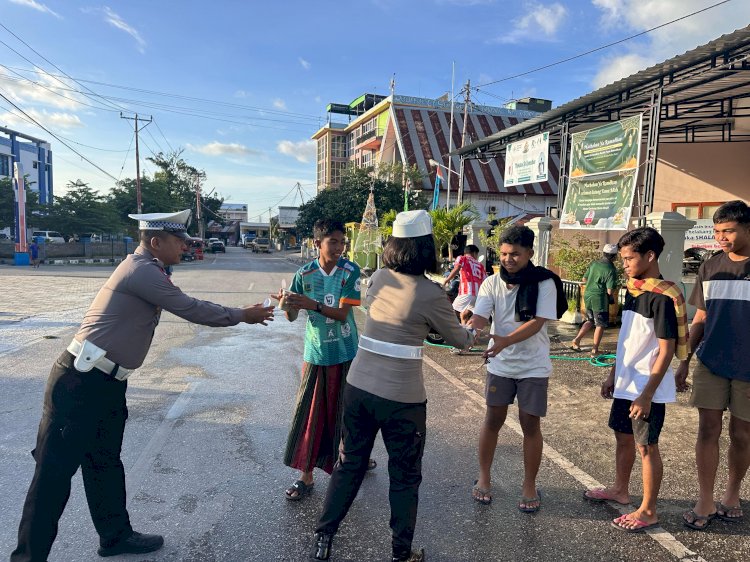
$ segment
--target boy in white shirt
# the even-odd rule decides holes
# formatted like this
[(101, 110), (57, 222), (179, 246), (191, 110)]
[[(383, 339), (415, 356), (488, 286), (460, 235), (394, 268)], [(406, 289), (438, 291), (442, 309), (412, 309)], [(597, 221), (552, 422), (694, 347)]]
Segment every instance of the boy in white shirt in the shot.
[(620, 504), (630, 504), (629, 484), (637, 447), (642, 459), (643, 496), (641, 505), (633, 512), (614, 519), (611, 526), (625, 532), (636, 533), (659, 526), (656, 510), (656, 502), (663, 474), (663, 468), (658, 442), (665, 416), (665, 404), (676, 401), (676, 385), (670, 363), (677, 349), (679, 355), (686, 355), (686, 320), (684, 298), (676, 285), (661, 278), (658, 259), (664, 247), (664, 240), (654, 228), (644, 227), (627, 232), (620, 240), (618, 245), (628, 279), (626, 297), (617, 349), (617, 359), (601, 388), (602, 398), (614, 398), (608, 425), (615, 432), (616, 446), (616, 471), (614, 484), (609, 487), (585, 490), (584, 496), (587, 500), (600, 503), (610, 500)]
[(536, 478), (542, 458), (543, 440), (540, 428), (540, 418), (546, 415), (548, 378), (552, 371), (546, 321), (558, 319), (566, 307), (560, 279), (550, 271), (532, 264), (534, 233), (526, 226), (515, 226), (506, 230), (501, 241), (500, 252), (501, 272), (486, 279), (481, 286), (469, 325), (478, 331), (484, 329), (492, 316), (491, 338), (493, 342), (484, 354), (487, 359), (487, 373), (485, 393), (487, 408), (480, 434), (478, 450), (479, 474), (472, 492), (474, 500), (485, 505), (492, 501), (490, 473), (499, 433), (505, 421), (509, 405), (518, 399), (519, 420), (523, 433), (524, 480), (518, 510), (532, 514), (540, 509), (541, 501), (536, 485)]

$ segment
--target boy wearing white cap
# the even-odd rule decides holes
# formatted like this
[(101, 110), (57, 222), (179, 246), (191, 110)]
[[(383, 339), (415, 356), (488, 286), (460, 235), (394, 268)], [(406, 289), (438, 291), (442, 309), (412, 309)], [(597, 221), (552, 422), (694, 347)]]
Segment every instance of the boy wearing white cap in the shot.
[(584, 302), (586, 313), (586, 320), (580, 329), (579, 333), (571, 343), (570, 348), (578, 352), (582, 351), (579, 343), (594, 326), (594, 337), (592, 349), (590, 353), (593, 358), (599, 355), (599, 349), (604, 330), (608, 327), (609, 319), (609, 304), (614, 302), (619, 281), (617, 271), (613, 263), (617, 256), (617, 244), (606, 244), (603, 249), (603, 257), (590, 264), (580, 284), (585, 287)]
[(126, 507), (125, 473), (120, 456), (127, 413), (126, 394), (128, 376), (144, 362), (163, 309), (191, 322), (211, 326), (232, 326), (241, 322), (265, 324), (273, 318), (273, 307), (251, 306), (240, 308), (230, 308), (189, 297), (171, 282), (164, 268), (179, 263), (184, 250), (190, 209), (176, 213), (157, 213), (129, 216), (139, 221), (140, 246), (120, 264), (98, 292), (73, 340), (52, 367), (45, 394), (43, 412), (33, 456), (36, 462), (35, 472), (28, 491), (18, 532), (18, 543), (10, 558), (11, 562), (29, 562), (46, 561), (57, 533), (57, 526), (70, 494), (72, 477), (80, 466), (92, 521), (100, 538), (99, 556), (110, 556), (126, 553), (148, 553), (162, 548), (163, 536), (141, 534), (133, 530)]

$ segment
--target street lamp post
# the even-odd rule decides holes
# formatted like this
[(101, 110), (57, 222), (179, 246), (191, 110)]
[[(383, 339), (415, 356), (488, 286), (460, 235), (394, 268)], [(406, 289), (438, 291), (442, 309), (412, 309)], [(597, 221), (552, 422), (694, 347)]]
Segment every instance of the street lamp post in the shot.
[[(429, 164), (434, 167), (440, 167), (448, 171), (449, 173), (447, 180), (447, 189), (446, 206), (446, 210), (450, 209), (449, 208), (450, 198), (450, 172), (458, 176), (459, 176), (459, 183), (461, 183), (462, 174), (463, 168), (463, 159), (460, 167), (461, 173), (457, 172), (446, 166), (438, 162), (433, 159), (429, 159)], [(458, 203), (461, 203), (460, 197), (461, 193), (459, 191), (459, 198)]]

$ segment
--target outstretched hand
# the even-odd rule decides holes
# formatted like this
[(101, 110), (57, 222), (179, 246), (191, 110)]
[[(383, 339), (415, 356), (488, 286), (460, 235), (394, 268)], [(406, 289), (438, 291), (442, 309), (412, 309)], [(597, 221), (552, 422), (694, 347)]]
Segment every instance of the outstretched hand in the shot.
[(243, 308), (243, 322), (250, 324), (257, 324), (259, 323), (265, 326), (267, 321), (273, 321), (274, 319), (273, 314), (274, 306), (265, 307), (260, 304), (257, 304)]

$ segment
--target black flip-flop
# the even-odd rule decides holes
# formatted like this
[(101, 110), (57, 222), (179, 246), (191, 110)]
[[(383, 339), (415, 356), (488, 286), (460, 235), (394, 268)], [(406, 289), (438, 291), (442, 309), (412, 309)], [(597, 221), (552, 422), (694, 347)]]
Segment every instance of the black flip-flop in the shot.
[[(717, 517), (717, 513), (713, 513), (708, 515), (700, 515), (691, 509), (683, 514), (683, 523), (685, 527), (695, 530), (702, 531), (708, 528), (713, 520)], [(698, 521), (705, 521), (704, 525), (698, 525)], [(688, 516), (692, 517), (692, 521), (688, 521)]]
[(743, 521), (744, 517), (744, 512), (737, 516), (729, 516), (726, 514), (730, 511), (738, 511), (742, 512), (742, 508), (741, 505), (733, 506), (728, 506), (718, 501), (716, 505), (717, 509), (716, 516), (723, 521), (733, 523), (738, 523)]
[[(478, 480), (474, 480), (474, 485), (472, 489), (472, 499), (478, 503), (484, 505), (489, 505), (492, 501), (491, 488), (485, 489), (478, 487)], [(474, 492), (478, 492), (479, 495), (475, 495)]]
[[(542, 497), (541, 490), (537, 489), (537, 493), (536, 497), (530, 498), (522, 497), (518, 505), (518, 510), (524, 513), (535, 513), (539, 511), (541, 507), (541, 501)], [(527, 504), (533, 502), (538, 502), (538, 505), (535, 507), (522, 507), (522, 504)]]
[(292, 501), (298, 501), (302, 500), (305, 496), (310, 494), (314, 485), (314, 482), (308, 485), (303, 480), (297, 480), (287, 489), (285, 491), (285, 496), (287, 500)]

